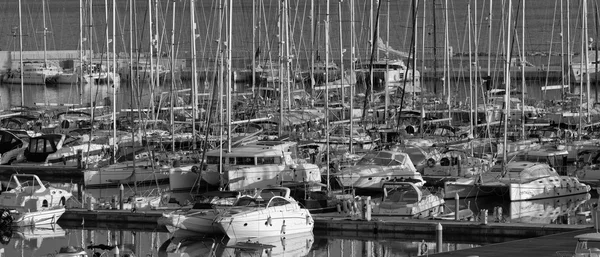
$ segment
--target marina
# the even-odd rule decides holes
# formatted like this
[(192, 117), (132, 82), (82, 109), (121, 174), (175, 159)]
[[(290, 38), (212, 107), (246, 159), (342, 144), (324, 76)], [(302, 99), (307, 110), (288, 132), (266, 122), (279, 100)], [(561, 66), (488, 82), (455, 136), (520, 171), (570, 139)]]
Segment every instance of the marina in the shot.
[(588, 257), (600, 255), (600, 174), (600, 126), (598, 40), (597, 1), (471, 0), (452, 1), (208, 0), (165, 1), (109, 0), (51, 1), (14, 0), (0, 3), (0, 30), (11, 36), (0, 37), (0, 256), (371, 256), (539, 256)]

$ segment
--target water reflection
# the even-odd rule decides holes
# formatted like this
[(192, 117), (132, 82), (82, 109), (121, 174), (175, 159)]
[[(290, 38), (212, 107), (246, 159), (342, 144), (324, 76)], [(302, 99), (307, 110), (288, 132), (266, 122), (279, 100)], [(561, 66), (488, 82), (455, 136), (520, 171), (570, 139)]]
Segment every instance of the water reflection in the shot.
[[(288, 235), (284, 237), (273, 237), (233, 240), (223, 237), (208, 238), (198, 235), (152, 231), (132, 230), (126, 231), (97, 228), (83, 229), (64, 229), (58, 225), (42, 227), (31, 227), (15, 229), (0, 249), (0, 256), (54, 256), (63, 248), (79, 249), (84, 251), (90, 256), (114, 256), (115, 247), (119, 248), (120, 256), (161, 256), (165, 257), (204, 256), (229, 257), (240, 256), (393, 256), (415, 256), (420, 253), (424, 243), (427, 247), (429, 255), (436, 252), (436, 246), (434, 242), (411, 239), (349, 239), (333, 238), (322, 235), (316, 236), (312, 233), (305, 233)], [(472, 248), (480, 245), (467, 242), (443, 243), (442, 251), (452, 251), (458, 249)]]
[[(474, 198), (460, 199), (459, 204), (461, 209), (468, 208), (472, 210), (475, 215), (475, 219), (480, 220), (482, 211), (487, 209), (489, 222), (531, 223), (540, 224), (591, 224), (589, 210), (598, 203), (598, 198), (592, 198), (590, 194), (585, 194), (573, 195), (569, 196), (529, 201), (512, 201), (500, 196), (490, 196)], [(456, 204), (456, 200), (446, 200), (446, 207), (454, 211)]]

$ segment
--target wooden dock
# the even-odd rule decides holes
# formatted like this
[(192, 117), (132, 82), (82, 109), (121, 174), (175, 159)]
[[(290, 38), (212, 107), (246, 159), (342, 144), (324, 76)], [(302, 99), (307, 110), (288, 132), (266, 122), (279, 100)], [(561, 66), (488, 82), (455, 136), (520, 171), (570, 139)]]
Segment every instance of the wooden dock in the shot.
[(373, 216), (372, 221), (358, 220), (353, 220), (349, 218), (334, 217), (329, 214), (314, 214), (315, 226), (315, 230), (340, 231), (344, 231), (345, 235), (351, 235), (364, 236), (366, 234), (386, 234), (390, 236), (394, 234), (436, 234), (436, 227), (438, 223), (442, 225), (444, 236), (464, 235), (468, 234), (469, 236), (494, 237), (528, 238), (545, 236), (591, 228), (594, 225), (569, 225), (547, 224), (505, 223), (491, 223), (483, 224), (482, 222), (468, 221), (417, 219), (403, 219), (396, 217)]
[[(472, 221), (460, 221), (405, 219), (394, 217), (382, 217), (374, 216), (371, 221), (359, 220), (353, 220), (349, 217), (342, 217), (336, 214), (314, 214), (315, 230), (334, 231), (342, 231), (348, 236), (356, 235), (362, 237), (366, 234), (376, 235), (381, 234), (391, 235), (396, 234), (412, 234), (435, 235), (437, 223), (443, 225), (443, 234), (447, 236), (468, 234), (472, 236), (526, 238), (546, 236), (567, 232), (578, 231), (585, 229), (590, 229), (594, 225), (568, 225), (546, 224), (500, 223), (492, 223), (484, 224)], [(140, 210), (133, 212), (129, 210), (91, 210), (80, 208), (69, 208), (60, 218), (61, 222), (93, 224), (104, 223), (151, 224), (155, 226), (158, 218), (162, 216), (162, 213), (171, 210)]]
[(448, 252), (429, 254), (429, 256), (443, 257), (446, 256), (469, 256), (473, 257), (477, 256), (494, 257), (503, 257), (507, 256), (516, 257), (529, 257), (533, 256), (540, 257), (558, 257), (557, 252), (566, 252), (570, 251), (572, 254), (575, 249), (576, 241), (573, 236), (581, 234), (595, 232), (593, 229), (583, 229), (574, 231), (561, 233), (547, 236), (533, 238), (517, 240), (502, 243), (486, 245), (479, 247)]

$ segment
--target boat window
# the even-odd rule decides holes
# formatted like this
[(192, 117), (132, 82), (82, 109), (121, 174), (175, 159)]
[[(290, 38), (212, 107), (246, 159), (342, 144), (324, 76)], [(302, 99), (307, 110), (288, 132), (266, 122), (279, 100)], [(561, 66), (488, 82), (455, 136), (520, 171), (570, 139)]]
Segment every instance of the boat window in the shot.
[(37, 139), (32, 139), (30, 143), (29, 150), (30, 153), (38, 153), (51, 152), (54, 150), (50, 141), (44, 140), (44, 138), (39, 138)]
[(48, 207), (48, 201), (47, 200), (43, 200), (42, 205), (42, 207)]
[(268, 207), (277, 206), (281, 206), (285, 205), (289, 203), (290, 202), (285, 199), (281, 198), (273, 198), (270, 202)]
[(405, 157), (404, 155), (398, 154), (399, 155), (395, 155), (394, 158), (399, 164), (400, 164), (404, 163)]
[[(219, 164), (219, 157), (217, 156), (207, 156), (207, 164)], [(223, 157), (223, 163), (225, 163), (225, 161), (226, 157)]]
[(255, 165), (255, 161), (254, 157), (236, 157), (235, 160), (235, 164), (238, 165)]
[(257, 158), (258, 165), (275, 164), (280, 164), (281, 162), (281, 158), (279, 157), (257, 157)]
[(260, 198), (242, 197), (236, 202), (235, 206), (239, 206), (258, 207), (265, 206), (265, 204), (266, 204), (264, 200)]

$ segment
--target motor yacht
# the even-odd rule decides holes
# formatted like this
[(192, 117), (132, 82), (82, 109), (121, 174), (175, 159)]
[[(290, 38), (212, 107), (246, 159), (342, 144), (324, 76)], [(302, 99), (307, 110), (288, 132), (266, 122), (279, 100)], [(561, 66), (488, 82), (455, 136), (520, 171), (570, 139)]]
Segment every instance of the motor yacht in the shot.
[(295, 199), (290, 196), (290, 189), (283, 187), (269, 187), (261, 189), (254, 197), (246, 196), (241, 197), (234, 206), (219, 214), (215, 220), (222, 232), (226, 234), (230, 238), (252, 238), (278, 236), (290, 235), (291, 234), (312, 232), (314, 225), (314, 221), (310, 212), (306, 209), (301, 207)]
[(65, 203), (72, 197), (72, 193), (66, 190), (47, 186), (41, 181), (37, 175), (27, 174), (13, 174), (8, 183), (9, 190), (2, 192), (2, 198), (0, 198), (0, 206), (4, 208), (0, 214), (0, 218), (4, 224), (7, 220), (11, 221), (13, 225), (20, 226), (35, 226), (45, 224), (55, 224), (65, 211)]

